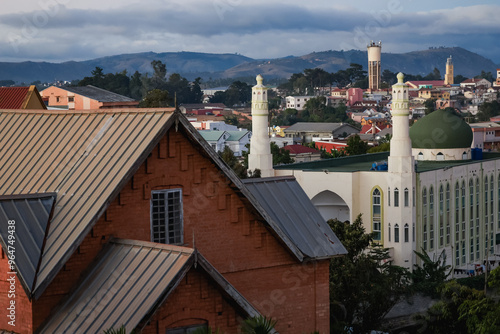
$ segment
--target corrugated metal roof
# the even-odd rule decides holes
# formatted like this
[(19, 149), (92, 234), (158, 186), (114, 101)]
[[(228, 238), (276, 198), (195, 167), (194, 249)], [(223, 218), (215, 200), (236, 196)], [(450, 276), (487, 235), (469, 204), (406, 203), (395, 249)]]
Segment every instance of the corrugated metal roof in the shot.
[(106, 90), (90, 85), (85, 86), (77, 87), (59, 87), (62, 89), (96, 100), (100, 102), (135, 102), (135, 100), (131, 98)]
[(30, 87), (0, 87), (0, 109), (21, 109), (25, 100), (26, 100)]
[(31, 194), (53, 192), (57, 193), (57, 199), (33, 294), (37, 298), (84, 238), (109, 203), (118, 193), (121, 188), (137, 169), (173, 121), (173, 109), (113, 109), (66, 113), (54, 111), (4, 111), (0, 113), (0, 195)]
[(60, 305), (59, 309), (43, 327), (40, 333), (100, 333), (110, 328), (118, 328), (124, 324), (128, 332), (146, 324), (152, 314), (168, 297), (196, 261), (203, 270), (209, 275), (222, 291), (224, 295), (232, 299), (234, 303), (245, 316), (255, 316), (259, 314), (198, 252), (190, 248), (146, 242), (116, 239), (110, 241), (108, 247), (98, 256), (99, 260), (70, 297)]
[(210, 130), (200, 130), (199, 132), (202, 137), (207, 141), (218, 141), (223, 135), (226, 131)]
[(283, 131), (286, 132), (298, 132), (296, 131), (305, 132), (332, 132), (347, 124), (345, 123), (324, 123), (304, 122), (299, 122), (294, 124), (288, 128)]
[(120, 240), (122, 241), (112, 241), (80, 285), (66, 302), (60, 305), (60, 309), (42, 329), (40, 333), (101, 333), (105, 330), (112, 328), (118, 329), (122, 325), (130, 332), (137, 327), (140, 322), (166, 294), (170, 293), (178, 280), (182, 279), (193, 263), (194, 249), (165, 245)]
[(9, 250), (9, 245), (14, 251), (16, 270), (10, 271), (17, 271), (23, 285), (28, 294), (32, 291), (36, 279), (37, 269), (40, 261), (46, 235), (56, 197), (56, 194), (37, 194), (33, 195), (11, 196), (0, 196), (0, 236), (2, 244), (5, 250)]
[(249, 131), (245, 130), (241, 130), (243, 131), (228, 131), (226, 132), (230, 134), (230, 136), (228, 139), (228, 141), (238, 141), (242, 138), (248, 134), (249, 134)]
[(276, 178), (244, 179), (243, 183), (277, 225), (298, 248), (307, 257), (316, 259), (342, 255), (347, 253), (347, 251), (317, 210), (298, 183), (293, 177)]

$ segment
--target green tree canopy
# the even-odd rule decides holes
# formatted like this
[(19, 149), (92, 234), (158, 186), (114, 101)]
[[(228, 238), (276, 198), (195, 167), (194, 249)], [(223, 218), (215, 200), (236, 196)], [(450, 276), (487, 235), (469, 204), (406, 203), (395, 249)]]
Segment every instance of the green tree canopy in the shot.
[(366, 333), (372, 330), (379, 329), (381, 320), (385, 315), (404, 295), (408, 290), (408, 272), (404, 268), (392, 265), (388, 251), (373, 243), (373, 234), (366, 233), (360, 215), (353, 223), (331, 220), (327, 222), (349, 253), (342, 257), (332, 258), (330, 266), (330, 293), (332, 333)]
[(347, 146), (345, 149), (347, 154), (350, 155), (357, 155), (366, 154), (369, 148), (368, 144), (362, 140), (358, 134), (355, 135), (350, 137), (349, 137), (347, 141)]

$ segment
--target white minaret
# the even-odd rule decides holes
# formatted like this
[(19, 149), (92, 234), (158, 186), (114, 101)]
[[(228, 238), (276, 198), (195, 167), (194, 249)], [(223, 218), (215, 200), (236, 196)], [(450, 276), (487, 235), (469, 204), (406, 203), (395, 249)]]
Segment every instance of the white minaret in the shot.
[(414, 169), (413, 159), (411, 145), (411, 140), (409, 134), (409, 117), (410, 113), (409, 108), (409, 87), (403, 82), (404, 78), (404, 74), (400, 73), (397, 75), (398, 83), (392, 86), (392, 108), (391, 112), (392, 116), (393, 133), (390, 145), (389, 168), (389, 172), (408, 173), (413, 173)]
[(256, 77), (257, 85), (252, 88), (252, 107), (251, 111), (252, 117), (252, 135), (250, 145), (250, 153), (248, 158), (249, 170), (260, 169), (262, 177), (267, 177), (274, 176), (274, 171), (272, 167), (272, 155), (270, 149), (270, 142), (268, 132), (268, 107), (267, 88), (263, 84), (263, 78), (260, 74)]
[(415, 258), (413, 251), (416, 249), (416, 237), (417, 229), (415, 225), (416, 217), (415, 203), (416, 189), (415, 190), (416, 176), (414, 172), (414, 159), (412, 155), (411, 142), (409, 134), (409, 87), (404, 84), (404, 75), (400, 72), (397, 76), (399, 82), (392, 86), (392, 116), (393, 134), (390, 145), (390, 154), (388, 160), (387, 193), (390, 197), (384, 204), (385, 227), (389, 234), (384, 235), (384, 247), (394, 247), (394, 263), (412, 270)]

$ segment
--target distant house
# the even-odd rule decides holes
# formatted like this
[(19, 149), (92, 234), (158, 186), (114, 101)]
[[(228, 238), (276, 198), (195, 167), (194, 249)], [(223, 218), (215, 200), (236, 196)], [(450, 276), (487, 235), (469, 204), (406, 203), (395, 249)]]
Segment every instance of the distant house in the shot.
[(481, 123), (473, 123), (469, 124), (472, 130), (473, 134), (473, 141), (471, 147), (474, 148), (480, 148), (486, 150), (493, 150), (498, 151), (500, 148), (500, 125), (496, 123), (492, 122), (485, 122)]
[(241, 129), (241, 131), (232, 131), (210, 130), (206, 130), (198, 131), (201, 135), (217, 153), (223, 151), (225, 146), (228, 146), (233, 152), (237, 156), (242, 156), (243, 152), (248, 150), (245, 146), (248, 144), (250, 144), (251, 132), (246, 130)]
[(460, 83), (460, 87), (465, 88), (475, 88), (481, 86), (488, 88), (489, 88), (493, 85), (488, 80), (481, 78), (470, 78), (472, 79), (468, 79)]
[(46, 106), (37, 89), (34, 85), (24, 87), (0, 87), (0, 109), (47, 109)]
[(196, 104), (180, 104), (179, 108), (181, 113), (185, 114), (208, 115), (215, 115), (219, 114), (224, 111), (227, 107), (222, 103), (198, 103)]
[(134, 108), (138, 106), (139, 102), (128, 97), (105, 90), (91, 85), (79, 87), (60, 87), (52, 86), (42, 91), (41, 94), (43, 98), (48, 98), (48, 106), (50, 107), (73, 110), (109, 109), (124, 108)]
[(314, 96), (287, 96), (286, 99), (286, 108), (289, 109), (295, 109), (299, 111), (305, 110), (304, 109), (305, 105), (309, 99), (316, 97)]
[(405, 84), (409, 86), (411, 90), (411, 88), (417, 89), (426, 88), (435, 88), (442, 87), (446, 86), (444, 80), (424, 80), (422, 81), (407, 81)]
[(298, 122), (288, 128), (284, 130), (285, 136), (291, 138), (295, 138), (299, 137), (303, 143), (308, 143), (314, 141), (321, 138), (335, 138), (340, 137), (347, 136), (354, 133), (359, 133), (359, 130), (349, 124), (343, 123), (326, 123), (304, 122)]
[(296, 163), (301, 162), (305, 162), (319, 160), (321, 159), (321, 152), (316, 149), (301, 145), (288, 145), (283, 147), (283, 149), (289, 151), (290, 153), (290, 157), (293, 158)]

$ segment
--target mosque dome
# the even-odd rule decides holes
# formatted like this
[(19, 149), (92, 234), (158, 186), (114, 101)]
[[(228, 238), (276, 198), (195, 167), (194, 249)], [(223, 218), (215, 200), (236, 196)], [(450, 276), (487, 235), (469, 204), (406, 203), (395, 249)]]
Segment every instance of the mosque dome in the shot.
[(416, 122), (410, 129), (410, 136), (412, 143), (412, 148), (421, 149), (447, 149), (470, 148), (473, 140), (473, 133), (471, 127), (460, 117), (452, 111), (436, 110)]

